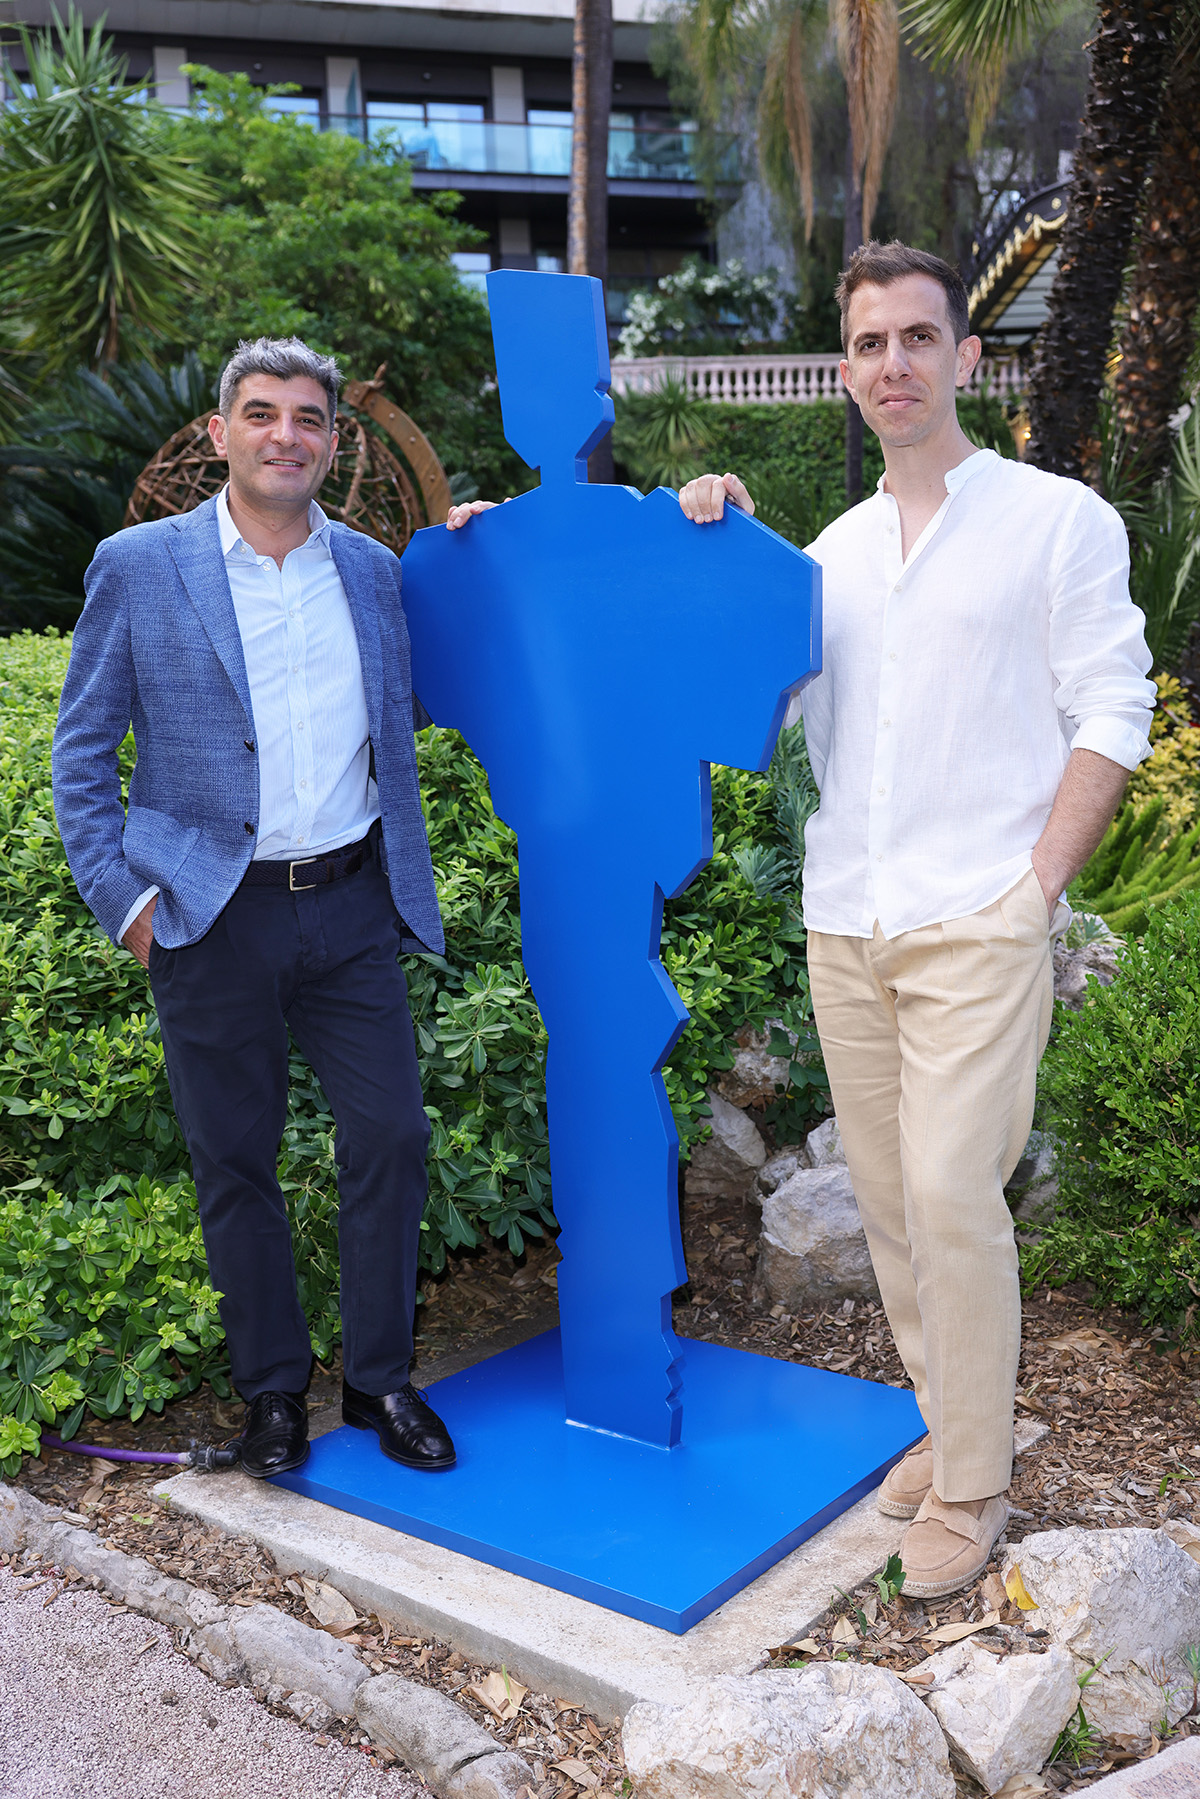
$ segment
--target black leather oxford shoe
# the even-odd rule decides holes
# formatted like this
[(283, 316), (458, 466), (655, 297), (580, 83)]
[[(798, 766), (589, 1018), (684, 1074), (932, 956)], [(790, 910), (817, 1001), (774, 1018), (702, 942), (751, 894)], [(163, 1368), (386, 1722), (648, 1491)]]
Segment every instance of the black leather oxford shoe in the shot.
[(248, 1403), (246, 1421), (241, 1438), (241, 1468), (254, 1478), (265, 1478), (297, 1468), (305, 1461), (309, 1453), (307, 1405), (304, 1394), (269, 1391), (253, 1397)]
[(377, 1398), (363, 1394), (343, 1381), (342, 1415), (344, 1422), (357, 1428), (376, 1430), (384, 1455), (414, 1469), (437, 1471), (452, 1468), (457, 1460), (454, 1446), (444, 1423), (425, 1401), (423, 1394), (410, 1383), (395, 1392)]

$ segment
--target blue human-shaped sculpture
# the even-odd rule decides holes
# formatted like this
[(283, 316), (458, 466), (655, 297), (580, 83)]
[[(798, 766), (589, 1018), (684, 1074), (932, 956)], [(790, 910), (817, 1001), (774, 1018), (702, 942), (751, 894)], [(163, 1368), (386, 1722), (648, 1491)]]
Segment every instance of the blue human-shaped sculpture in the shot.
[(712, 855), (710, 761), (756, 770), (767, 766), (791, 694), (820, 668), (819, 570), (799, 551), (736, 508), (704, 529), (686, 521), (672, 492), (587, 485), (586, 458), (614, 421), (601, 287), (590, 278), (503, 271), (487, 280), (507, 441), (542, 475), (540, 487), (450, 533), (438, 526), (417, 534), (404, 556), (404, 597), (412, 642), (414, 688), (436, 723), (460, 729), (488, 773), (495, 810), (518, 834), (523, 960), (548, 1033), (547, 1095), (554, 1205), (561, 1227), (558, 1287), (568, 1420), (668, 1449), (681, 1441), (680, 1345), (670, 1326), (671, 1293), (686, 1280), (678, 1216), (677, 1139), (660, 1071), (689, 1016), (658, 958), (664, 899), (683, 890)]

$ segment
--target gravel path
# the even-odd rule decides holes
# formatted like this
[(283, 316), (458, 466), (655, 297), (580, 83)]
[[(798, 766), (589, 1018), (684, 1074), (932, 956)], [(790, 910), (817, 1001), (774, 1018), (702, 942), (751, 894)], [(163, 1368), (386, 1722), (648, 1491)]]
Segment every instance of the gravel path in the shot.
[(0, 1572), (0, 1799), (337, 1799), (415, 1799), (427, 1791), (408, 1775), (379, 1768), (334, 1740), (321, 1743), (299, 1725), (276, 1716), (241, 1689), (223, 1689), (174, 1649), (168, 1630), (134, 1614), (117, 1612), (92, 1591), (68, 1590), (46, 1606), (56, 1583), (32, 1584)]

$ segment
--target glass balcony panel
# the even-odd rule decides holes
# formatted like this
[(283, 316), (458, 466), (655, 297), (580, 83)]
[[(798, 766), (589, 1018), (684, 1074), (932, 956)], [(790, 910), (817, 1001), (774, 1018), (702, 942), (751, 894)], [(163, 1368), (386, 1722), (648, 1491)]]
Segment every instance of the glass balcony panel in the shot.
[[(571, 114), (531, 108), (527, 124), (485, 122), (481, 107), (448, 103), (372, 101), (367, 104), (366, 135), (372, 143), (388, 143), (417, 170), (570, 177), (572, 150)], [(682, 128), (644, 129), (633, 126), (632, 115), (614, 114), (610, 128), (607, 174), (613, 180), (696, 182), (697, 176), (693, 158), (695, 131)], [(731, 138), (722, 151), (717, 173), (721, 180), (737, 180), (736, 144)], [(362, 121), (328, 116), (327, 127), (362, 135)]]

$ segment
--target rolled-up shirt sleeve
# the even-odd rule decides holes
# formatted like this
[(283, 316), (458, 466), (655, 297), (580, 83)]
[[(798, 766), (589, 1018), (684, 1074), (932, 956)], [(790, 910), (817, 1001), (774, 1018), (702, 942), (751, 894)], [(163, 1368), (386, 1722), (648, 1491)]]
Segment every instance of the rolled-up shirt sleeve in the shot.
[(1157, 695), (1154, 684), (1146, 678), (1153, 662), (1144, 635), (1145, 617), (1130, 597), (1128, 537), (1120, 515), (1094, 492), (1081, 486), (1078, 507), (1061, 535), (1050, 578), (1050, 664), (1055, 684), (1055, 701), (1066, 723), (1071, 749), (1089, 749), (1132, 771), (1151, 754), (1149, 727)]

